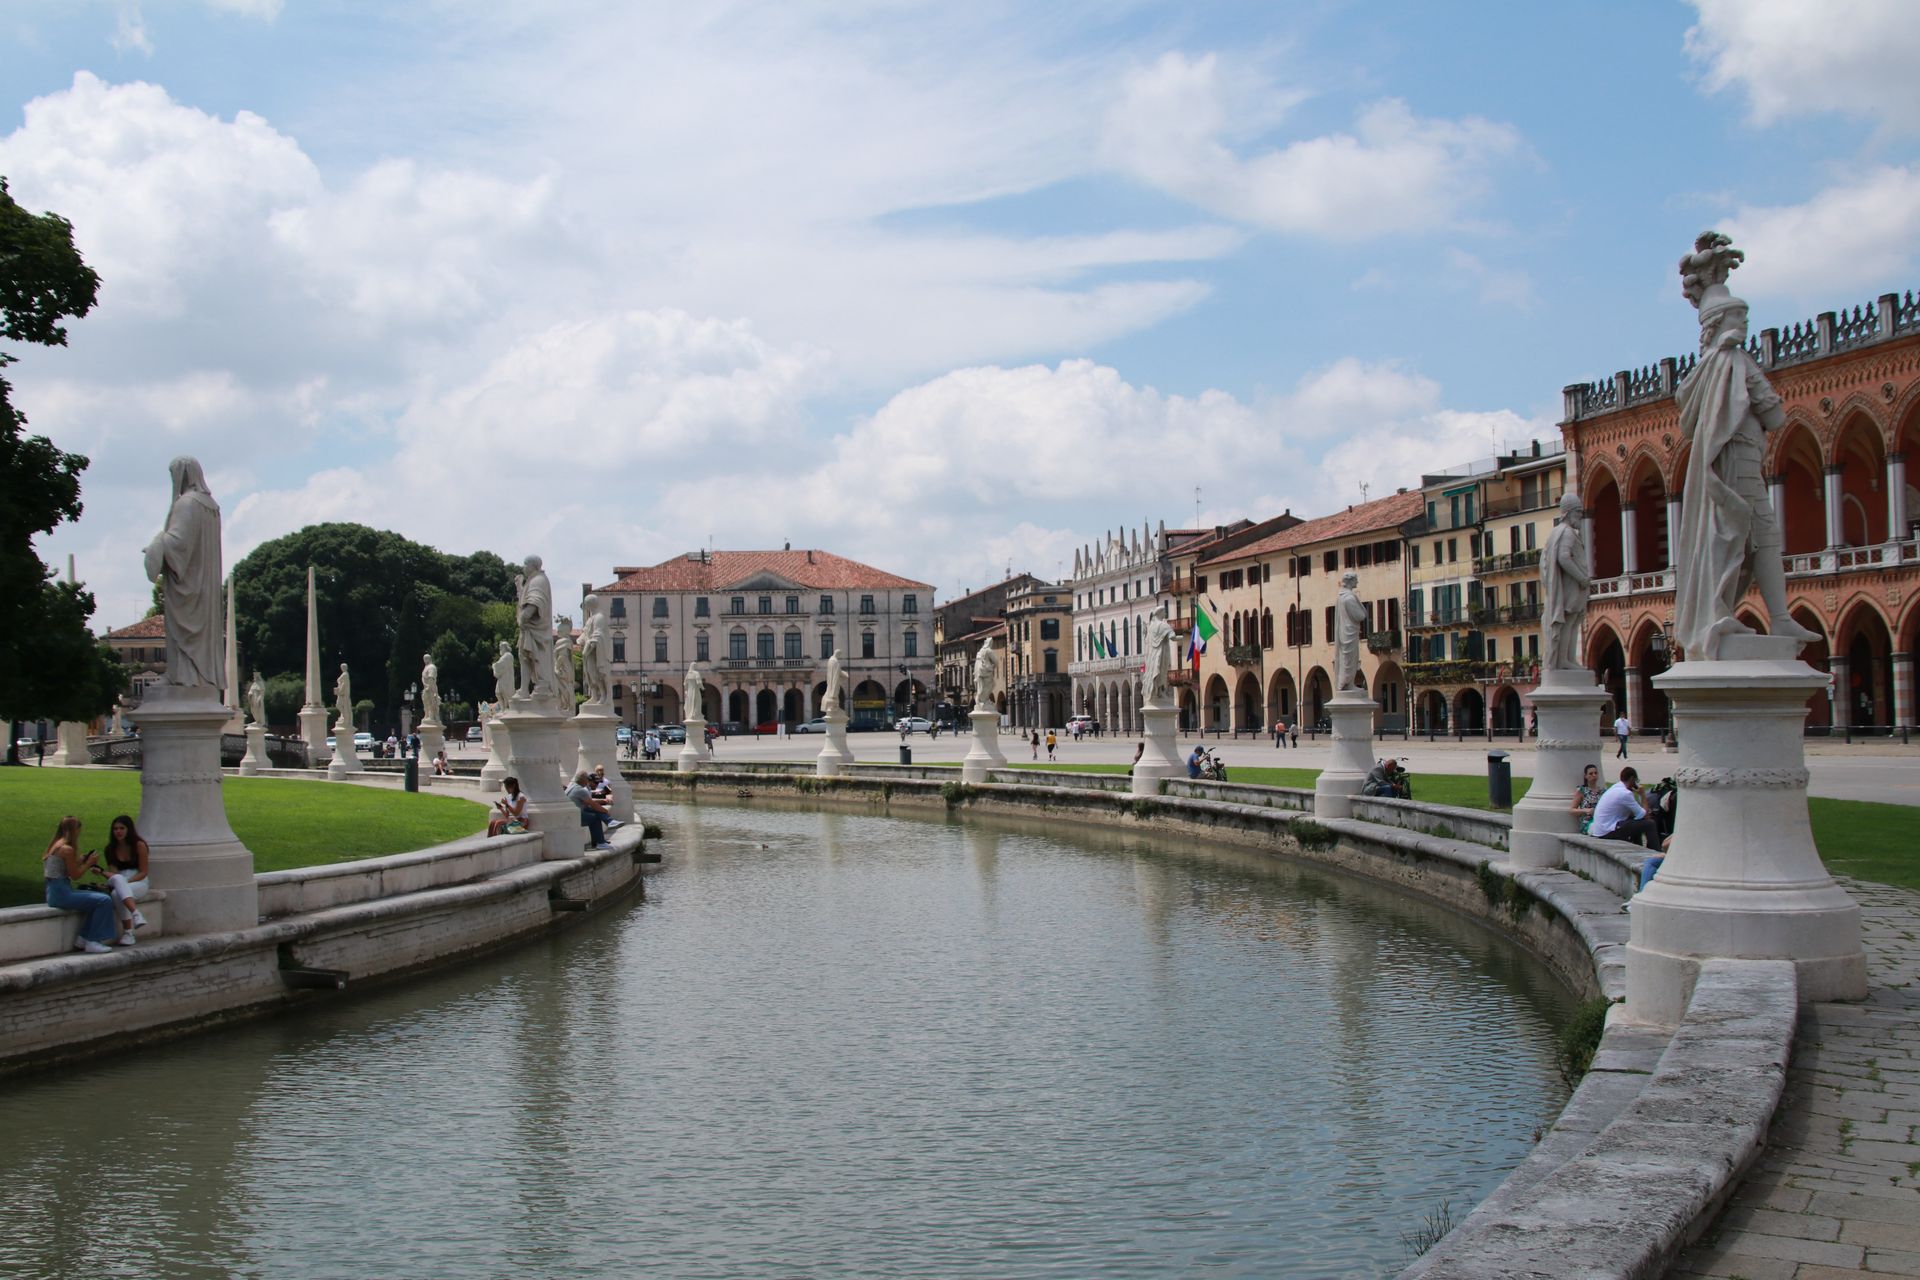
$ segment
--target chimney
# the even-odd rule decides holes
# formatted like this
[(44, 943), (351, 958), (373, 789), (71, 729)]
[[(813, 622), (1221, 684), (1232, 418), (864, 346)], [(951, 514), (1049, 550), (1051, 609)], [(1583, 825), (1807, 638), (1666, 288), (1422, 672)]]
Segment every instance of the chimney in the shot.
[(812, 549), (808, 549), (806, 552), (807, 563), (812, 564), (814, 563), (814, 554)]

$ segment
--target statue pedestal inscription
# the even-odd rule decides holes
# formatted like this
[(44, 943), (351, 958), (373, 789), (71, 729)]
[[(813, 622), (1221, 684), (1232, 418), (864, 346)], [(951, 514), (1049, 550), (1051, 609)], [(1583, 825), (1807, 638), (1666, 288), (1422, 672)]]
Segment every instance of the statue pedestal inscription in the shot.
[(304, 706), (297, 715), (300, 733), (308, 748), (308, 768), (324, 768), (330, 760), (330, 752), (326, 745), (327, 729), (327, 712), (323, 706)]
[(1580, 669), (1552, 670), (1544, 671), (1541, 685), (1531, 695), (1538, 720), (1534, 780), (1528, 793), (1514, 806), (1509, 859), (1516, 866), (1540, 869), (1559, 867), (1564, 861), (1560, 836), (1578, 831), (1578, 820), (1567, 808), (1588, 765), (1601, 763), (1600, 710), (1610, 695), (1592, 682), (1592, 674)]
[(1316, 779), (1314, 814), (1321, 818), (1346, 818), (1352, 815), (1352, 797), (1359, 792), (1373, 766), (1372, 733), (1376, 708), (1370, 695), (1364, 690), (1349, 688), (1336, 693), (1325, 706), (1332, 726), (1332, 755), (1328, 766)]
[(848, 716), (844, 710), (836, 709), (823, 716), (827, 724), (826, 741), (815, 761), (816, 776), (825, 777), (840, 776), (846, 765), (852, 762), (853, 756), (846, 740)]
[(510, 751), (509, 734), (503, 722), (497, 715), (483, 723), (483, 746), (489, 754), (480, 774), (482, 782), (489, 787), (496, 786), (509, 774), (507, 762)]
[(80, 722), (61, 722), (56, 726), (55, 735), (56, 749), (46, 760), (46, 765), (60, 767), (81, 767), (91, 763), (87, 740), (87, 725)]
[(973, 731), (973, 744), (962, 763), (962, 782), (969, 784), (985, 783), (989, 769), (1006, 767), (1007, 761), (998, 745), (999, 713), (990, 707), (969, 713)]
[(1177, 737), (1178, 711), (1176, 707), (1150, 705), (1143, 707), (1145, 751), (1132, 767), (1130, 793), (1137, 796), (1159, 795), (1162, 779), (1185, 776), (1185, 767), (1178, 752)]
[(168, 933), (202, 933), (251, 928), (259, 922), (253, 855), (232, 832), (225, 812), (221, 788), (221, 734), (231, 714), (210, 686), (189, 689), (160, 685), (149, 689), (140, 710), (142, 750), (139, 828), (150, 848), (150, 875), (155, 888), (166, 894)]
[(702, 717), (688, 718), (684, 723), (686, 740), (676, 759), (676, 772), (693, 772), (712, 759), (711, 748), (707, 740), (707, 721)]
[(597, 766), (604, 768), (611, 792), (610, 811), (613, 818), (623, 822), (633, 822), (634, 806), (631, 787), (620, 771), (617, 736), (619, 720), (608, 711), (592, 703), (586, 703), (573, 719), (578, 745), (578, 769), (590, 770)]
[(569, 719), (553, 701), (517, 695), (500, 718), (495, 740), (505, 737), (507, 757), (504, 772), (518, 778), (522, 794), (527, 796), (529, 827), (543, 836), (543, 857), (549, 860), (574, 859), (582, 854), (588, 830), (581, 825), (578, 807), (566, 796), (562, 781), (562, 735)]
[(343, 715), (335, 724), (333, 757), (327, 767), (329, 778), (337, 780), (347, 775), (364, 772), (364, 766), (358, 755), (354, 740), (355, 729), (351, 721)]
[(1674, 1026), (1687, 1006), (1700, 960), (1714, 958), (1786, 959), (1795, 962), (1802, 1003), (1863, 999), (1868, 991), (1858, 907), (1825, 871), (1813, 843), (1808, 815), (1802, 732), (1808, 695), (1825, 686), (1825, 676), (1797, 659), (1799, 639), (1734, 634), (1721, 640), (1719, 659), (1683, 661), (1653, 680), (1669, 696), (1679, 747), (1677, 826), (1667, 860), (1647, 889), (1633, 899), (1627, 961), (1627, 1015), (1635, 1021)]
[(251, 724), (245, 729), (246, 749), (238, 767), (238, 772), (244, 776), (255, 776), (270, 764), (265, 745), (266, 730), (263, 725)]

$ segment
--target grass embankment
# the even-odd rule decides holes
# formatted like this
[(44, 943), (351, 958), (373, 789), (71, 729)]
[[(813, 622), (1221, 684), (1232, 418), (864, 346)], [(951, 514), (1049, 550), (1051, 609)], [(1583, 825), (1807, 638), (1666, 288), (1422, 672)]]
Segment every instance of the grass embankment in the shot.
[[(1833, 873), (1920, 890), (1920, 853), (1916, 853), (1911, 833), (1920, 822), (1920, 811), (1908, 806), (1810, 797), (1809, 808), (1815, 843), (1827, 868)], [(1413, 781), (1415, 799), (1457, 807), (1491, 809), (1485, 776), (1416, 774)], [(1313, 769), (1238, 767), (1230, 769), (1230, 782), (1311, 789), (1319, 771)], [(1118, 764), (1056, 764), (1021, 762), (1013, 767), (1076, 772), (1127, 773), (1130, 767)], [(1532, 779), (1513, 778), (1514, 800), (1525, 796)]]
[[(485, 812), (471, 801), (448, 795), (413, 794), (351, 785), (293, 780), (227, 777), (222, 783), (229, 820), (237, 837), (253, 852), (256, 870), (264, 872), (340, 862), (421, 848), (485, 830)], [(114, 816), (139, 814), (140, 779), (134, 771), (0, 768), (0, 907), (44, 901), (40, 859), (61, 817), (70, 813), (83, 819), (82, 850), (104, 847)]]

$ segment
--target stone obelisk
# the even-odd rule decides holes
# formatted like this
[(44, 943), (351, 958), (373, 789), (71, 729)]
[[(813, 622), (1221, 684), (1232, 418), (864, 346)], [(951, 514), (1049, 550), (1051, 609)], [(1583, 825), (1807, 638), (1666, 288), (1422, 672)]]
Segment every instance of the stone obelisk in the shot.
[(225, 582), (224, 657), (224, 678), (223, 703), (234, 712), (224, 729), (225, 733), (238, 734), (243, 732), (245, 726), (240, 679), (240, 665), (237, 650), (233, 577), (229, 572)]
[[(88, 745), (88, 724), (81, 722), (62, 722), (57, 724), (55, 731), (56, 750), (45, 760), (48, 766), (82, 767), (91, 763)], [(75, 558), (69, 554), (68, 581), (69, 585), (77, 586)]]
[(307, 577), (307, 624), (305, 690), (304, 704), (298, 714), (301, 735), (308, 747), (308, 768), (322, 767), (328, 763), (328, 754), (325, 742), (327, 735), (327, 712), (324, 704), (320, 665), (316, 600), (315, 569), (310, 564)]

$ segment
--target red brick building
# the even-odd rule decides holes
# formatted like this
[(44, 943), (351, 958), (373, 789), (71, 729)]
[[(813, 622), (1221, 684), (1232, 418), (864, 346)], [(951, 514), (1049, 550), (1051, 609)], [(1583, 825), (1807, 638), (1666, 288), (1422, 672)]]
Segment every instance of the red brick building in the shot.
[[(1774, 509), (1783, 529), (1790, 610), (1798, 622), (1824, 637), (1804, 657), (1832, 674), (1832, 691), (1809, 701), (1809, 727), (1886, 733), (1916, 723), (1913, 671), (1920, 624), (1920, 500), (1906, 466), (1920, 444), (1920, 298), (1910, 292), (1754, 335), (1749, 348), (1785, 402), (1786, 424), (1769, 437), (1765, 468)], [(1673, 390), (1697, 359), (1691, 352), (1597, 382), (1566, 387), (1562, 430), (1587, 519), (1586, 532), (1595, 578), (1584, 649), (1586, 662), (1638, 729), (1666, 727), (1666, 698), (1650, 683), (1669, 663), (1674, 596), (1669, 531), (1676, 529), (1688, 448), (1680, 439)], [(1740, 616), (1762, 630), (1758, 596), (1751, 594)]]

